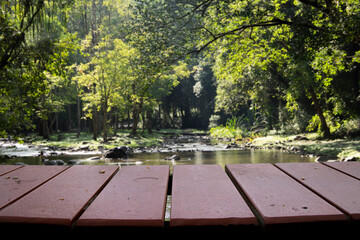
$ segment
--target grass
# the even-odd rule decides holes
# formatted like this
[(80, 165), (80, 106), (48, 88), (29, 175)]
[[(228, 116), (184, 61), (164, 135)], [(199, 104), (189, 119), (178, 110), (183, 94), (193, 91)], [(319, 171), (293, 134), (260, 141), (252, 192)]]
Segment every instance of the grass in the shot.
[(52, 134), (48, 140), (45, 140), (41, 137), (35, 134), (31, 134), (24, 138), (19, 140), (30, 143), (37, 146), (44, 146), (69, 149), (70, 148), (74, 149), (83, 147), (88, 146), (90, 150), (96, 150), (100, 148), (109, 149), (123, 145), (128, 146), (135, 148), (142, 147), (152, 147), (161, 145), (163, 143), (165, 134), (177, 135), (185, 133), (208, 133), (204, 131), (192, 129), (165, 129), (158, 131), (154, 131), (153, 134), (149, 134), (145, 131), (142, 135), (139, 130), (138, 135), (134, 137), (130, 136), (131, 130), (118, 130), (114, 136), (109, 136), (108, 141), (104, 142), (102, 137), (100, 135), (96, 141), (92, 139), (92, 133), (85, 132), (81, 132), (81, 133), (78, 139), (75, 133), (58, 133)]
[(210, 133), (211, 136), (215, 138), (242, 138), (242, 133), (241, 129), (236, 128), (232, 129), (227, 127), (217, 127), (215, 128), (211, 128)]
[(162, 141), (162, 133), (146, 134), (140, 134), (134, 137), (130, 137), (130, 131), (126, 130), (121, 130), (123, 131), (118, 131), (116, 135), (109, 137), (108, 141), (104, 142), (102, 137), (99, 137), (96, 141), (92, 139), (92, 133), (82, 132), (78, 139), (75, 133), (58, 133), (51, 135), (50, 139), (46, 140), (34, 134), (32, 134), (22, 139), (24, 140), (22, 141), (29, 142), (34, 145), (41, 146), (48, 146), (60, 148), (80, 148), (86, 146), (88, 146), (90, 150), (97, 150), (100, 146), (101, 148), (110, 149), (119, 146), (124, 145), (134, 147), (138, 147), (155, 146), (159, 145)]
[[(318, 134), (314, 133), (304, 133), (306, 134), (294, 135), (274, 135), (263, 137), (256, 138), (252, 143), (253, 145), (259, 147), (274, 146), (294, 146), (308, 153), (316, 155), (324, 155), (333, 156), (339, 159), (344, 159), (350, 157), (354, 157), (360, 159), (360, 137), (355, 138), (333, 139), (323, 139), (319, 138)], [(306, 139), (298, 139), (298, 136), (306, 137)]]

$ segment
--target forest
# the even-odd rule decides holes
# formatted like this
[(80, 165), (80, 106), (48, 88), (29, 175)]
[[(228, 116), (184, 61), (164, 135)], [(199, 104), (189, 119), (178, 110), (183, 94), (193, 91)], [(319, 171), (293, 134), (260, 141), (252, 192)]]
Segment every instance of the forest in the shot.
[(324, 138), (359, 134), (360, 125), (360, 2), (356, 0), (138, 0), (2, 0), (0, 7), (0, 137), (14, 138), (34, 132), (46, 139), (57, 132), (91, 132), (94, 140), (101, 137), (105, 143), (117, 130), (127, 128), (132, 136), (165, 128), (194, 129), (210, 130), (212, 135), (248, 136), (270, 132), (283, 133), (317, 132)]

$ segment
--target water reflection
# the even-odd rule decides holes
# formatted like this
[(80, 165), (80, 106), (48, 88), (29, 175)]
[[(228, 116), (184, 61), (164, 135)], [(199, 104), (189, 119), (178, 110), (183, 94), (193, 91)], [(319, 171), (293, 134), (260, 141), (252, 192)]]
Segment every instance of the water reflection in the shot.
[[(138, 153), (133, 155), (133, 157), (125, 160), (117, 159), (118, 160), (103, 159), (91, 160), (100, 154), (90, 155), (62, 155), (49, 157), (49, 160), (53, 160), (58, 159), (62, 160), (66, 163), (71, 160), (75, 160), (80, 164), (99, 164), (124, 166), (129, 165), (167, 165), (171, 166), (178, 165), (182, 165), (186, 164), (190, 165), (199, 164), (217, 164), (223, 167), (227, 164), (250, 163), (267, 163), (290, 162), (312, 162), (316, 159), (296, 154), (288, 153), (276, 150), (222, 150), (218, 151), (203, 151), (167, 153), (155, 152), (157, 153)], [(14, 164), (20, 162), (31, 165), (37, 165), (42, 164), (40, 157), (17, 157), (19, 158), (3, 159), (0, 160), (0, 164)], [(165, 160), (165, 158), (170, 156), (177, 153), (180, 157), (180, 160)]]

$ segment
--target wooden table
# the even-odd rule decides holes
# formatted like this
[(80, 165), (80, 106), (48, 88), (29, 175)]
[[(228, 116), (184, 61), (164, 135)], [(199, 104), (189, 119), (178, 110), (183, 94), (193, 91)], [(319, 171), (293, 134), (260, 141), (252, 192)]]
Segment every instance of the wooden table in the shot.
[[(276, 164), (227, 164), (224, 169), (217, 165), (174, 165), (173, 177), (169, 175), (169, 166), (127, 166), (120, 169), (116, 166), (102, 165), (48, 166), (18, 166), (0, 165), (0, 225), (5, 224), (37, 224), (49, 226), (64, 226), (73, 228), (110, 226), (115, 227), (143, 227), (172, 228), (198, 226), (253, 226), (257, 228), (261, 226), (301, 223), (332, 222), (357, 222), (360, 217), (360, 163), (280, 163)], [(171, 195), (171, 204), (170, 221), (165, 221), (166, 198)]]

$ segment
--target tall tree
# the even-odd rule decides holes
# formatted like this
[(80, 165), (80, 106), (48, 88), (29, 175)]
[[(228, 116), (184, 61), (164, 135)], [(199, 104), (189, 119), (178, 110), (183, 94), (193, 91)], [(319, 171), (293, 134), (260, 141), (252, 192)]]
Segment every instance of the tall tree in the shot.
[(120, 39), (111, 39), (108, 35), (101, 40), (96, 48), (96, 52), (95, 54), (88, 63), (77, 66), (78, 76), (74, 78), (83, 86), (87, 88), (87, 91), (84, 91), (82, 99), (86, 102), (85, 108), (88, 112), (88, 116), (93, 117), (94, 110), (102, 112), (103, 138), (106, 143), (108, 136), (108, 129), (109, 113), (114, 104), (119, 102), (116, 100), (121, 97), (120, 95), (121, 91), (127, 91), (128, 86), (127, 82), (130, 81), (131, 76), (130, 69), (130, 58), (135, 52)]
[[(356, 26), (360, 21), (359, 3), (353, 0), (347, 1), (310, 1), (304, 0), (294, 1), (286, 0), (264, 1), (247, 1), (233, 0), (225, 1), (215, 0), (171, 1), (152, 3), (145, 0), (138, 2), (138, 6), (144, 7), (143, 15), (148, 21), (147, 29), (151, 30), (157, 41), (161, 42), (165, 36), (180, 37), (169, 43), (177, 50), (172, 53), (173, 60), (188, 54), (201, 52), (207, 50), (210, 56), (215, 59), (215, 74), (219, 80), (219, 87), (222, 81), (228, 81), (224, 77), (232, 79), (232, 84), (242, 81), (249, 71), (259, 69), (267, 71), (275, 64), (283, 76), (288, 76), (290, 91), (299, 88), (305, 88), (307, 94), (312, 101), (320, 122), (320, 128), (326, 138), (330, 135), (329, 123), (326, 119), (324, 108), (324, 95), (328, 93), (334, 75), (351, 67), (351, 60), (356, 61), (360, 51), (350, 52), (343, 51), (345, 46), (351, 44), (359, 45), (359, 30)], [(319, 62), (325, 63), (321, 68)], [(163, 10), (167, 14), (160, 15)]]
[[(34, 128), (34, 123), (33, 118), (37, 116), (38, 104), (47, 90), (46, 77), (44, 73), (45, 70), (53, 73), (61, 71), (63, 64), (56, 64), (63, 59), (61, 58), (57, 61), (53, 61), (60, 53), (65, 48), (57, 47), (60, 41), (61, 35), (56, 34), (52, 35), (47, 33), (49, 23), (55, 25), (59, 22), (57, 18), (63, 19), (66, 14), (63, 10), (67, 7), (70, 1), (63, 1), (59, 4), (58, 1), (34, 1), (27, 0), (23, 1), (1, 1), (0, 6), (0, 83), (1, 87), (0, 104), (0, 110), (1, 134), (16, 136), (25, 129)], [(55, 19), (52, 14), (55, 12), (59, 13)]]

